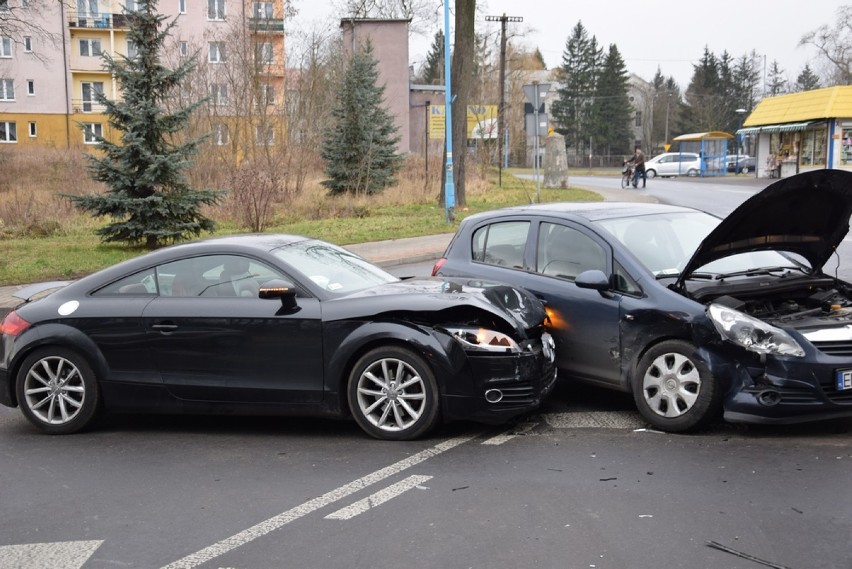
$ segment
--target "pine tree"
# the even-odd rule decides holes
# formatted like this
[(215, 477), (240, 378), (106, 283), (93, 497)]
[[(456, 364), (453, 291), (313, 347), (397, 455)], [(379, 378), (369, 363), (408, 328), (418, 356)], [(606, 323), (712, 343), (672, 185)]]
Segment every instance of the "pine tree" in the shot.
[(332, 114), (335, 126), (326, 133), (321, 150), (321, 156), (325, 162), (325, 171), (329, 179), (321, 182), (333, 196), (348, 193), (375, 194), (396, 183), (394, 176), (400, 169), (402, 158), (395, 149), (399, 139), (393, 118), (384, 107), (384, 87), (378, 85), (377, 63), (373, 55), (372, 44), (368, 41), (363, 48), (352, 54), (337, 97), (337, 102)]
[(818, 76), (812, 71), (807, 63), (797, 78), (796, 83), (796, 90), (801, 91), (807, 91), (821, 88), (820, 87), (820, 82)]
[(615, 44), (611, 44), (604, 61), (603, 67), (596, 83), (590, 123), (592, 137), (597, 147), (607, 154), (627, 153), (632, 145), (631, 130), (629, 126), (633, 111), (628, 96), (628, 75), (624, 61)]
[(787, 91), (787, 81), (784, 70), (780, 65), (777, 60), (773, 60), (770, 66), (766, 87), (768, 96), (774, 96), (782, 94)]
[(444, 85), (444, 37), (443, 30), (438, 30), (435, 35), (429, 51), (426, 57), (426, 61), (421, 80), (423, 84)]
[(581, 20), (574, 28), (566, 43), (559, 74), (561, 84), (551, 108), (553, 120), (559, 131), (566, 135), (566, 144), (573, 147), (579, 155), (589, 132), (587, 125), (595, 82), (596, 74), (599, 70), (602, 53), (594, 36), (590, 38)]
[(117, 144), (96, 135), (100, 155), (88, 155), (90, 173), (94, 179), (105, 183), (108, 188), (104, 194), (85, 196), (68, 196), (77, 207), (98, 216), (107, 216), (115, 221), (97, 230), (103, 241), (142, 244), (151, 249), (214, 229), (214, 222), (200, 214), (200, 206), (217, 203), (221, 196), (219, 192), (193, 189), (187, 182), (184, 172), (202, 139), (174, 142), (180, 135), (200, 101), (172, 114), (166, 113), (164, 101), (179, 88), (181, 80), (194, 68), (195, 60), (189, 60), (172, 71), (161, 64), (160, 53), (174, 22), (161, 29), (161, 24), (166, 18), (156, 12), (156, 0), (141, 0), (138, 10), (127, 13), (128, 37), (138, 47), (135, 57), (122, 57), (117, 60), (105, 54), (104, 66), (121, 85), (121, 100), (112, 101), (95, 91), (96, 100), (102, 105), (112, 127), (122, 134)]

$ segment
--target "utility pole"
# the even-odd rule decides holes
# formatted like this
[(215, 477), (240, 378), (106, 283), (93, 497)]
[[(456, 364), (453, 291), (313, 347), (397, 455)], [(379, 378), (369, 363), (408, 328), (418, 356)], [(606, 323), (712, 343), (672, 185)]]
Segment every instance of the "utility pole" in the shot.
[(508, 22), (523, 22), (523, 17), (509, 17), (505, 13), (501, 16), (486, 16), (485, 21), (501, 21), (501, 27), (500, 69), (499, 72), (500, 94), (498, 110), (498, 161), (499, 185), (502, 189), (502, 176), (504, 141), (507, 137), (507, 132), (505, 128), (505, 100), (508, 87), (506, 79), (506, 47), (507, 43), (506, 32)]

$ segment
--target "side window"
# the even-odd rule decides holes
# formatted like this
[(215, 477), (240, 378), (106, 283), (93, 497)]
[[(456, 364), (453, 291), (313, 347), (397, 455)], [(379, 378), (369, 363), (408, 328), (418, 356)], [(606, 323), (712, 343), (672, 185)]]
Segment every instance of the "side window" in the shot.
[(474, 261), (493, 265), (517, 268), (523, 268), (523, 256), (526, 245), (529, 228), (529, 221), (512, 221), (496, 223), (478, 229), (473, 235), (472, 250), (472, 257)]
[(537, 273), (572, 280), (578, 275), (586, 270), (597, 269), (606, 272), (607, 268), (607, 253), (599, 244), (578, 230), (562, 225), (550, 223), (541, 223), (539, 230), (539, 236), (537, 250)]
[(94, 296), (105, 295), (156, 295), (158, 292), (154, 269), (147, 269), (116, 281), (94, 292)]
[(262, 263), (250, 258), (234, 255), (213, 255), (180, 260), (157, 267), (157, 282), (163, 296), (184, 297), (256, 297), (261, 284), (270, 280), (283, 277), (281, 273)]

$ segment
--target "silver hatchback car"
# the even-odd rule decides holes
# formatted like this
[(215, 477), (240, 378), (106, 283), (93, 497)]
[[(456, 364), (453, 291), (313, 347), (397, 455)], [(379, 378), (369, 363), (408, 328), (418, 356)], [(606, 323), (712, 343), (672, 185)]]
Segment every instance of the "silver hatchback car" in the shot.
[(673, 152), (660, 154), (645, 162), (646, 174), (647, 178), (653, 178), (657, 176), (663, 177), (684, 175), (689, 176), (698, 176), (701, 172), (701, 159), (697, 153), (686, 153)]

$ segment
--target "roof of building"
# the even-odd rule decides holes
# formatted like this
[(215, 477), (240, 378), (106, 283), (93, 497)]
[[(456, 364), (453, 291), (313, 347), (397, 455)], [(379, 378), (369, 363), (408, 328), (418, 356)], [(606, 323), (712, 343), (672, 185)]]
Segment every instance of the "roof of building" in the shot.
[(711, 132), (690, 133), (681, 135), (674, 138), (673, 141), (679, 142), (690, 141), (696, 141), (712, 139), (732, 139), (735, 137), (728, 133), (721, 131), (709, 131)]
[(837, 86), (826, 88), (782, 95), (763, 99), (743, 123), (743, 127), (750, 127), (817, 120), (832, 118), (852, 118), (852, 86)]

